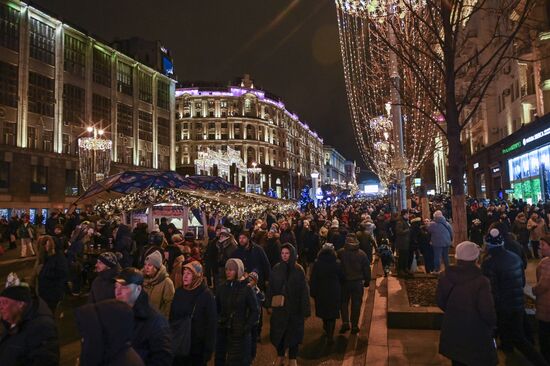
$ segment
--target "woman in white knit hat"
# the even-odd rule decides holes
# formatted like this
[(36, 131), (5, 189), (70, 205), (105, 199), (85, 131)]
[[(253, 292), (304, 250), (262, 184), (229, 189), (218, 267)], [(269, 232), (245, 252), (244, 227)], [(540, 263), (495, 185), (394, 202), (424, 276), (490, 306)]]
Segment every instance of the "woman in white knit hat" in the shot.
[(457, 264), (446, 268), (440, 275), (437, 291), (437, 304), (444, 312), (440, 336), (439, 353), (452, 360), (453, 366), (467, 365), (472, 366), (489, 366), (498, 364), (496, 347), (493, 337), (493, 333), (496, 326), (497, 318), (491, 291), (490, 282), (482, 273), (476, 262), (480, 253), (480, 247), (472, 242), (466, 241), (459, 244), (456, 249)]

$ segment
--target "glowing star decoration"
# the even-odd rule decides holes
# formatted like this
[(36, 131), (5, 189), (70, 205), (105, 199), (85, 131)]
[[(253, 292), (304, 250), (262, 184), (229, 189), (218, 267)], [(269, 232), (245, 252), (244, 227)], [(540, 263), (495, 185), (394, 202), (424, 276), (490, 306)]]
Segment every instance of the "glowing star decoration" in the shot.
[(86, 131), (93, 134), (93, 136), (79, 138), (78, 142), (79, 160), (79, 168), (82, 186), (85, 190), (94, 183), (103, 179), (109, 174), (110, 169), (112, 146), (112, 141), (103, 137), (104, 133), (103, 129), (97, 129), (94, 127), (88, 127)]
[[(363, 158), (369, 169), (379, 176), (380, 180), (386, 185), (397, 180), (399, 169), (406, 176), (414, 175), (433, 154), (436, 131), (432, 124), (438, 114), (435, 102), (430, 98), (427, 87), (437, 91), (443, 90), (439, 74), (429, 55), (438, 50), (428, 49), (427, 45), (436, 44), (426, 37), (430, 32), (422, 31), (426, 25), (409, 15), (410, 11), (422, 12), (425, 5), (425, 0), (335, 0), (336, 4), (341, 48), (348, 101), (355, 137)], [(405, 159), (399, 158), (396, 152), (396, 143), (399, 139), (393, 123), (393, 109), (400, 105), (402, 119), (403, 147)], [(417, 67), (409, 67), (390, 55), (397, 51), (414, 53), (414, 61)], [(395, 100), (394, 93), (398, 93), (400, 102), (393, 105), (387, 101)], [(400, 42), (387, 42), (392, 37), (399, 37)], [(414, 71), (419, 68), (424, 71), (421, 76)], [(409, 46), (404, 50), (403, 44)]]

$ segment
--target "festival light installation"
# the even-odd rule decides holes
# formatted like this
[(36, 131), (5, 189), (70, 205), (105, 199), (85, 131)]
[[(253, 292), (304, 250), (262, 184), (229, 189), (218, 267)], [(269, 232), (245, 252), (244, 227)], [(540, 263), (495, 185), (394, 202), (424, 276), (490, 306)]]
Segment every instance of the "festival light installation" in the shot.
[[(427, 86), (441, 91), (442, 84), (429, 53), (438, 51), (427, 47), (431, 42), (425, 38), (428, 32), (422, 33), (424, 26), (417, 18), (407, 15), (411, 11), (421, 11), (425, 4), (423, 0), (336, 0), (341, 50), (343, 61), (348, 100), (355, 134), (363, 159), (369, 168), (387, 185), (400, 181), (404, 182), (404, 177), (414, 175), (432, 154), (437, 130), (433, 124), (436, 114), (436, 106), (425, 91)], [(415, 53), (415, 61), (425, 70), (424, 75), (416, 75), (413, 68), (398, 62), (395, 52), (404, 52)], [(402, 37), (407, 41), (391, 42), (392, 37)], [(404, 44), (410, 45), (409, 49), (398, 46)]]
[(104, 137), (104, 130), (93, 127), (88, 127), (86, 131), (92, 135), (88, 137), (82, 137), (78, 139), (79, 157), (79, 168), (82, 186), (85, 190), (97, 181), (104, 179), (109, 173), (110, 169), (112, 146), (112, 141)]

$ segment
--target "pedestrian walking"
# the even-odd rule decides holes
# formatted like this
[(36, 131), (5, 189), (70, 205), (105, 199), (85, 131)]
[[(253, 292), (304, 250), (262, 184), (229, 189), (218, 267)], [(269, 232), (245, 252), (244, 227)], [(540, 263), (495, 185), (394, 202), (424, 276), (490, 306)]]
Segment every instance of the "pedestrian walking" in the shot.
[(533, 293), (536, 297), (536, 318), (538, 322), (539, 347), (546, 361), (550, 363), (550, 235), (545, 235), (540, 240), (540, 251), (543, 258), (537, 266), (536, 272), (537, 284), (532, 288)]
[(436, 295), (438, 305), (444, 312), (440, 335), (439, 353), (452, 360), (453, 365), (484, 366), (496, 365), (498, 361), (495, 342), (493, 336), (497, 319), (489, 281), (482, 273), (476, 262), (480, 253), (480, 247), (475, 243), (466, 241), (459, 244), (456, 249), (457, 264), (446, 268), (440, 275)]
[(334, 247), (331, 243), (325, 243), (318, 254), (317, 259), (313, 265), (310, 278), (310, 295), (315, 301), (315, 315), (323, 320), (323, 329), (325, 333), (327, 344), (332, 344), (336, 322), (340, 315), (341, 295), (341, 284), (344, 280), (344, 276), (338, 259)]
[(285, 355), (288, 349), (289, 366), (296, 366), (299, 348), (304, 336), (304, 320), (310, 315), (309, 290), (306, 280), (304, 270), (297, 262), (297, 251), (291, 243), (284, 243), (281, 249), (281, 261), (273, 269), (269, 283), (268, 292), (266, 299), (266, 307), (270, 308), (272, 312), (270, 322), (270, 339), (277, 352), (276, 366), (284, 365)]
[(34, 252), (33, 242), (37, 235), (36, 228), (30, 223), (30, 219), (29, 215), (24, 215), (22, 224), (19, 227), (17, 231), (17, 235), (21, 242), (21, 255), (20, 253), (21, 258), (27, 257), (27, 252), (30, 252), (29, 256), (35, 256), (35, 250)]
[(173, 283), (168, 274), (166, 268), (163, 264), (161, 252), (155, 251), (148, 256), (145, 260), (145, 264), (143, 270), (144, 279), (143, 288), (148, 295), (152, 306), (159, 310), (161, 314), (168, 318), (172, 301), (174, 296), (175, 291)]
[(215, 347), (216, 338), (217, 316), (216, 302), (214, 297), (207, 285), (204, 277), (202, 265), (196, 261), (192, 261), (183, 265), (182, 287), (177, 288), (175, 293), (170, 312), (170, 322), (173, 332), (181, 332), (184, 322), (190, 319), (191, 324), (189, 333), (190, 339), (190, 345), (188, 354), (184, 354), (183, 350), (175, 349), (174, 366), (205, 366), (212, 357)]
[(434, 212), (433, 219), (434, 220), (427, 225), (427, 230), (431, 236), (431, 243), (434, 255), (434, 272), (440, 272), (441, 259), (443, 261), (445, 268), (449, 266), (449, 247), (451, 246), (453, 238), (453, 230), (452, 228), (443, 215), (442, 211), (438, 210)]
[(406, 276), (410, 274), (409, 260), (410, 250), (410, 232), (409, 213), (406, 209), (401, 211), (401, 213), (397, 220), (395, 227), (395, 239), (394, 246), (398, 253), (398, 261), (397, 270), (398, 276)]
[(527, 224), (527, 228), (530, 232), (530, 242), (533, 253), (534, 258), (539, 258), (539, 246), (540, 238), (546, 234), (547, 228), (545, 221), (541, 218), (537, 212), (533, 212)]
[(38, 275), (38, 294), (46, 303), (54, 316), (58, 305), (61, 301), (65, 293), (69, 274), (68, 262), (61, 248), (55, 246), (55, 242), (51, 236), (44, 236), (45, 240), (45, 255), (44, 262)]

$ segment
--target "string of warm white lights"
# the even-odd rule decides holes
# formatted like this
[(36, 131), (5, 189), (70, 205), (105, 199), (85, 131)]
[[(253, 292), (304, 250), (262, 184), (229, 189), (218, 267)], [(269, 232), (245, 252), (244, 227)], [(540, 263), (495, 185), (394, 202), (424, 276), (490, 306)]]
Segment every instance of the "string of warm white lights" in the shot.
[[(408, 10), (415, 10), (424, 5), (424, 0), (336, 0), (341, 49), (348, 98), (356, 139), (364, 160), (369, 168), (386, 184), (396, 180), (398, 170), (403, 168), (406, 176), (414, 175), (433, 153), (435, 136), (437, 132), (433, 125), (434, 119), (438, 116), (435, 105), (426, 92), (426, 85), (441, 91), (440, 75), (436, 71), (426, 46), (426, 42), (421, 33), (425, 25), (406, 14)], [(394, 159), (396, 139), (390, 112), (391, 91), (396, 87), (392, 84), (390, 57), (390, 51), (410, 52), (414, 49), (415, 58), (412, 62), (421, 65), (422, 75), (413, 72), (411, 67), (403, 63), (397, 65), (400, 75), (401, 84), (398, 88), (401, 99), (403, 123), (404, 146), (406, 162), (400, 162)], [(391, 29), (399, 39), (396, 45), (389, 45), (386, 38)], [(402, 49), (405, 43), (410, 50)]]

